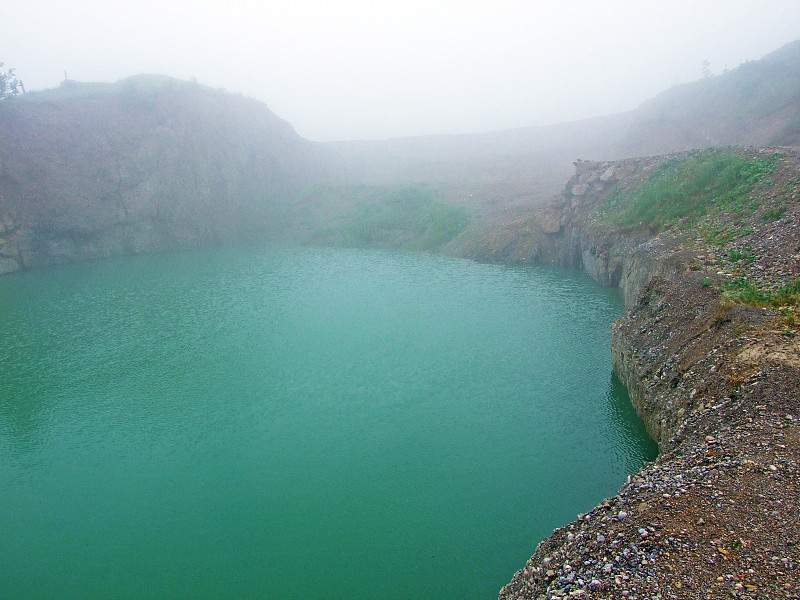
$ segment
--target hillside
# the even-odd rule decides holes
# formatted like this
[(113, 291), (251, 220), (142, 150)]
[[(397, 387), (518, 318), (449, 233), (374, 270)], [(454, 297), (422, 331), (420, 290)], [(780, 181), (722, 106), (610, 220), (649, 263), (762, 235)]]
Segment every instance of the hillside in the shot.
[(389, 185), (425, 183), (436, 187), (447, 200), (481, 211), (489, 204), (515, 205), (542, 202), (558, 192), (570, 175), (572, 162), (576, 156), (602, 158), (613, 154), (620, 132), (629, 126), (633, 115), (623, 114), (543, 127), (534, 127), (478, 134), (427, 136), (407, 138), (324, 143), (321, 147), (328, 157), (340, 182), (353, 185)]
[(713, 146), (740, 145), (745, 146), (800, 145), (800, 40), (787, 45), (757, 61), (748, 62), (728, 72), (692, 83), (673, 87), (644, 104), (635, 111), (633, 120), (619, 147), (620, 152), (625, 156), (657, 154), (665, 152)]
[(500, 599), (657, 597), (672, 598), (722, 597), (795, 598), (800, 587), (800, 533), (798, 491), (800, 483), (800, 320), (800, 152), (784, 148), (710, 150), (609, 162), (581, 162), (563, 193), (546, 206), (496, 235), (476, 258), (525, 262), (552, 262), (581, 268), (598, 280), (622, 288), (628, 311), (611, 332), (614, 369), (629, 390), (631, 399), (661, 451), (659, 459), (631, 478), (617, 495), (552, 534), (500, 594)]
[[(558, 193), (569, 177), (576, 160), (603, 160), (728, 144), (751, 145), (800, 143), (800, 45), (800, 41), (724, 74), (670, 89), (632, 112), (559, 125), (476, 134), (317, 144), (304, 140), (260, 102), (160, 76), (138, 76), (113, 84), (81, 84), (66, 81), (59, 89), (29, 94), (0, 103), (0, 272), (125, 253), (150, 252), (252, 239), (280, 242), (437, 249), (454, 254), (468, 254)], [(419, 200), (410, 203), (397, 200), (413, 196)]]
[(465, 255), (560, 192), (572, 172), (576, 160), (608, 160), (730, 145), (755, 146), (800, 144), (800, 40), (755, 61), (748, 62), (721, 75), (670, 88), (631, 112), (545, 127), (533, 127), (471, 135), (434, 136), (388, 140), (332, 143), (321, 145), (341, 185), (381, 187), (412, 183), (429, 185), (441, 200), (468, 209), (473, 219), (463, 234), (443, 247), (446, 252)]
[(283, 236), (296, 219), (292, 206), (302, 190), (317, 184), (321, 167), (311, 144), (296, 135), (291, 127), (258, 102), (163, 77), (139, 76), (114, 84), (82, 84), (67, 82), (58, 89), (28, 94), (0, 105), (0, 272), (110, 255), (157, 251), (245, 239)]

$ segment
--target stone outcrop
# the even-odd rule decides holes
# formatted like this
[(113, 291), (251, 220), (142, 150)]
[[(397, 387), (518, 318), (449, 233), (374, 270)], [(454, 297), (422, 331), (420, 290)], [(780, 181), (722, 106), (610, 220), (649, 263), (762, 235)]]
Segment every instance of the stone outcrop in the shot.
[(320, 166), (311, 145), (259, 102), (163, 77), (141, 76), (110, 85), (66, 83), (59, 89), (29, 94), (0, 104), (0, 257), (0, 273), (44, 265), (123, 254), (160, 251), (254, 237), (278, 237), (286, 235), (289, 223), (297, 221), (293, 206), (299, 196), (318, 181)]
[(640, 288), (655, 274), (669, 275), (675, 272), (676, 267), (670, 253), (664, 251), (664, 240), (655, 237), (643, 226), (622, 231), (614, 231), (595, 226), (596, 212), (612, 190), (627, 190), (641, 184), (654, 168), (672, 155), (607, 162), (580, 161), (575, 163), (575, 173), (563, 192), (546, 205), (515, 221), (502, 231), (492, 232), (483, 246), (470, 254), (478, 260), (556, 264), (561, 266), (580, 268), (603, 284), (618, 287), (622, 290), (627, 308), (633, 304)]
[[(500, 593), (500, 598), (682, 598), (715, 597), (730, 590), (733, 596), (795, 598), (800, 585), (800, 525), (797, 521), (800, 451), (800, 349), (794, 307), (756, 307), (731, 301), (719, 292), (722, 283), (745, 276), (773, 290), (800, 277), (797, 251), (800, 246), (800, 210), (793, 184), (800, 169), (800, 152), (783, 148), (780, 163), (768, 182), (753, 192), (762, 206), (782, 206), (782, 217), (774, 221), (761, 207), (743, 224), (741, 237), (720, 248), (670, 229), (656, 236), (643, 225), (625, 230), (604, 225), (598, 212), (614, 187), (624, 190), (639, 184), (664, 157), (605, 163), (579, 163), (564, 193), (543, 210), (507, 230), (483, 258), (511, 257), (515, 260), (549, 262), (582, 268), (597, 280), (623, 289), (627, 314), (612, 327), (613, 368), (629, 389), (631, 400), (662, 451), (658, 460), (630, 479), (615, 498), (608, 499), (575, 522), (555, 531)], [(726, 261), (721, 258), (746, 247), (761, 252), (749, 261)]]

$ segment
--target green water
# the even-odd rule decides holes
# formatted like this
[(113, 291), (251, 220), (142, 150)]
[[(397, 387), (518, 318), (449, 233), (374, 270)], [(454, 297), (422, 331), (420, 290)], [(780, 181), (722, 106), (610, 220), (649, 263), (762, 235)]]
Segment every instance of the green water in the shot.
[(610, 369), (609, 328), (622, 311), (618, 296), (576, 273), (540, 268), (508, 268), (424, 255), (341, 250), (277, 250), (250, 248), (117, 259), (0, 277), (0, 598), (453, 598), (491, 599), (528, 558), (542, 538), (616, 490), (655, 450)]

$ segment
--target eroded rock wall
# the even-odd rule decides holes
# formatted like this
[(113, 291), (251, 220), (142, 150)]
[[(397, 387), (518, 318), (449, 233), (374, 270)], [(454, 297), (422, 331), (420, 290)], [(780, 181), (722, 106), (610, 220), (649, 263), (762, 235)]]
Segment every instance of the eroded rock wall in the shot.
[[(655, 597), (685, 598), (733, 596), (795, 597), (800, 581), (800, 529), (797, 524), (800, 446), (798, 390), (800, 386), (800, 348), (793, 306), (751, 306), (720, 294), (723, 284), (746, 276), (773, 290), (792, 282), (800, 273), (798, 262), (800, 207), (792, 190), (800, 165), (797, 151), (783, 148), (776, 171), (753, 194), (761, 205), (739, 230), (745, 232), (726, 248), (668, 231), (656, 235), (643, 228), (624, 231), (602, 226), (596, 215), (608, 191), (597, 181), (615, 165), (580, 164), (566, 192), (540, 215), (528, 219), (523, 258), (540, 259), (583, 268), (598, 280), (624, 289), (627, 313), (612, 327), (612, 358), (615, 371), (628, 388), (633, 403), (661, 450), (659, 459), (631, 477), (618, 493), (540, 543), (533, 557), (500, 592), (500, 599)], [(731, 251), (748, 249), (751, 261), (731, 261)], [(653, 164), (648, 159), (631, 163), (646, 174)], [(503, 249), (510, 256), (518, 249), (509, 234)], [(766, 208), (781, 206), (778, 220)], [(616, 185), (626, 186), (636, 175), (618, 180)]]
[(675, 272), (676, 266), (663, 247), (663, 241), (653, 235), (644, 225), (623, 230), (598, 226), (598, 210), (615, 190), (624, 192), (642, 183), (656, 166), (668, 158), (668, 155), (608, 162), (579, 161), (575, 163), (575, 173), (563, 192), (546, 205), (515, 221), (502, 231), (491, 232), (484, 246), (470, 255), (478, 260), (552, 264), (581, 269), (603, 284), (619, 287), (623, 293), (626, 307), (632, 306), (640, 289), (656, 274), (668, 276)]
[(57, 90), (27, 95), (0, 105), (0, 273), (57, 263), (122, 254), (161, 251), (252, 237), (279, 236), (286, 233), (293, 202), (304, 189), (314, 185), (320, 168), (310, 143), (298, 136), (291, 127), (258, 102), (185, 82), (146, 75), (110, 85), (69, 84)]
[[(675, 436), (686, 416), (698, 407), (704, 391), (711, 385), (721, 386), (731, 378), (712, 384), (714, 371), (697, 374), (693, 369), (707, 357), (697, 355), (694, 348), (709, 348), (709, 338), (726, 329), (720, 323), (739, 322), (743, 326), (750, 326), (754, 316), (741, 308), (730, 313), (722, 308), (717, 290), (720, 283), (713, 272), (695, 272), (694, 249), (687, 247), (688, 240), (669, 230), (657, 235), (644, 224), (626, 228), (611, 226), (602, 218), (610, 197), (630, 191), (644, 182), (658, 165), (671, 158), (675, 154), (608, 162), (577, 161), (574, 175), (562, 193), (541, 209), (512, 223), (510, 227), (490, 237), (486, 247), (475, 259), (554, 264), (581, 269), (603, 284), (621, 288), (627, 315), (614, 326), (612, 333), (612, 358), (615, 371), (628, 388), (632, 401), (652, 436), (662, 447)], [(720, 352), (721, 341), (713, 352)]]

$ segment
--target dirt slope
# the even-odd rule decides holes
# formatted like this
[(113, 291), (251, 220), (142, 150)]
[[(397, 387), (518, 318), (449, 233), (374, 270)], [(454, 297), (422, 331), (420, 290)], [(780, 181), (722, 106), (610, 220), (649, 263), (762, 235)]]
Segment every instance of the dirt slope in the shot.
[[(532, 558), (500, 593), (500, 598), (800, 598), (800, 340), (797, 317), (800, 268), (800, 151), (784, 148), (736, 151), (750, 161), (777, 156), (773, 170), (748, 191), (744, 213), (729, 208), (692, 221), (680, 221), (657, 233), (642, 225), (621, 229), (604, 223), (597, 213), (616, 188), (634, 189), (671, 156), (631, 162), (582, 164), (565, 192), (537, 217), (517, 224), (518, 236), (508, 232), (498, 252), (530, 260), (544, 259), (583, 267), (612, 284), (638, 286), (628, 297), (629, 311), (615, 326), (611, 337), (614, 365), (663, 454), (631, 479), (616, 495), (541, 543)], [(734, 233), (731, 238), (719, 238), (721, 230)]]

